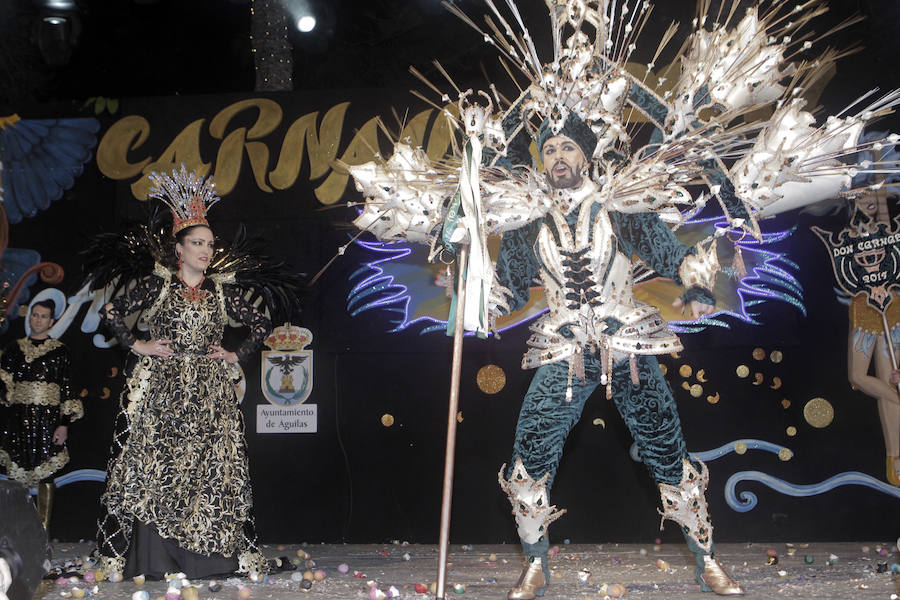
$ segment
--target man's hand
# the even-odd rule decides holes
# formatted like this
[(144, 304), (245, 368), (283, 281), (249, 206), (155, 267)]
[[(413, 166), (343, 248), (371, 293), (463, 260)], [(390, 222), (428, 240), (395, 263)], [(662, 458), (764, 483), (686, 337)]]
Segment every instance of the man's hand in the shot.
[[(693, 319), (698, 319), (711, 314), (715, 311), (715, 306), (695, 300), (688, 302), (688, 308), (689, 308)], [(685, 308), (681, 298), (676, 298), (672, 305), (677, 309), (681, 309), (683, 315)]]
[(52, 443), (55, 445), (60, 446), (64, 445), (67, 439), (67, 426), (63, 425), (59, 425), (54, 431), (52, 438)]

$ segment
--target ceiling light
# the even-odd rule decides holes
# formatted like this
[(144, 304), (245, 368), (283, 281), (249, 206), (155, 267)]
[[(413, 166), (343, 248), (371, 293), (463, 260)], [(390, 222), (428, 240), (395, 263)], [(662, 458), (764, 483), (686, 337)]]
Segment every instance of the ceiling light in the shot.
[(302, 32), (306, 33), (311, 31), (315, 28), (316, 24), (316, 18), (310, 15), (306, 15), (297, 19), (297, 29)]

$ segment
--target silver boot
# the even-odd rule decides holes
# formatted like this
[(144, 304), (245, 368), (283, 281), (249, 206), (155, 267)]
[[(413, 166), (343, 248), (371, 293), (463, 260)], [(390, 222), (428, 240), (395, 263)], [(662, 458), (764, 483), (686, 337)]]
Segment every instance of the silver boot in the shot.
[(662, 515), (661, 530), (665, 520), (669, 519), (678, 523), (697, 559), (696, 577), (703, 591), (712, 591), (719, 595), (743, 595), (743, 590), (740, 585), (730, 577), (716, 557), (713, 551), (712, 535), (713, 529), (708, 513), (708, 507), (705, 495), (709, 478), (708, 470), (704, 463), (698, 460), (701, 470), (697, 471), (686, 457), (683, 461), (683, 475), (679, 485), (659, 484), (663, 509), (660, 513)]
[(517, 583), (507, 594), (508, 600), (531, 600), (543, 596), (549, 581), (549, 571), (547, 565), (548, 525), (563, 515), (565, 510), (558, 511), (555, 506), (550, 506), (546, 486), (549, 474), (536, 481), (531, 478), (520, 459), (516, 459), (510, 479), (504, 479), (505, 464), (497, 475), (501, 489), (508, 495), (517, 526), (517, 531), (522, 542), (527, 561)]

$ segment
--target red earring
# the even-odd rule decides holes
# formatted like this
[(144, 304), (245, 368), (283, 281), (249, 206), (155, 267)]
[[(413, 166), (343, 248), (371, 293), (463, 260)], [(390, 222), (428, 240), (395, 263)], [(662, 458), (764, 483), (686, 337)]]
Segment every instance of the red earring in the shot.
[(181, 254), (176, 251), (177, 262), (177, 266), (180, 270), (183, 265)]

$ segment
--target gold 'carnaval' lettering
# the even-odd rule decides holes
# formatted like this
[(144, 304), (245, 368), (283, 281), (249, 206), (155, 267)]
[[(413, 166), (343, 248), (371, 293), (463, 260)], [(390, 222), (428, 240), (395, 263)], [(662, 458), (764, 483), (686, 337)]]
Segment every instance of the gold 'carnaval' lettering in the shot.
[(420, 144), (425, 140), (426, 136), (427, 127), (432, 110), (427, 110), (415, 115), (404, 128), (401, 134), (400, 140), (408, 144), (415, 146)]
[(117, 180), (132, 177), (140, 172), (152, 159), (148, 157), (137, 163), (129, 163), (127, 155), (130, 150), (136, 150), (148, 139), (150, 131), (150, 124), (144, 117), (133, 115), (122, 118), (112, 125), (103, 137), (98, 145), (96, 157), (98, 166), (104, 175)]
[(216, 161), (215, 178), (217, 191), (222, 195), (226, 195), (234, 189), (241, 169), (244, 149), (246, 151), (257, 186), (263, 191), (273, 192), (266, 182), (266, 170), (268, 166), (269, 150), (265, 143), (250, 141), (264, 137), (273, 131), (281, 122), (283, 113), (280, 105), (270, 99), (256, 98), (237, 102), (222, 110), (210, 123), (210, 135), (217, 139), (222, 139), (227, 125), (234, 116), (242, 111), (252, 108), (258, 109), (258, 118), (251, 128), (240, 127), (228, 134), (220, 146)]
[[(339, 160), (348, 165), (357, 165), (374, 160), (379, 147), (378, 142), (378, 118), (373, 118), (366, 123), (352, 140)], [(315, 189), (315, 195), (322, 204), (333, 204), (342, 197), (350, 174), (338, 166), (334, 166), (333, 170), (324, 183)], [(443, 156), (450, 145), (453, 132), (448, 119), (442, 118), (442, 112), (433, 124), (426, 152), (433, 161)], [(414, 146), (422, 144), (426, 136), (428, 124), (434, 111), (430, 109), (414, 115), (402, 130), (399, 139)]]
[(309, 179), (313, 180), (324, 176), (337, 154), (345, 114), (350, 103), (345, 102), (332, 107), (325, 115), (322, 121), (321, 136), (315, 127), (319, 112), (310, 113), (296, 120), (286, 133), (276, 167), (269, 175), (269, 180), (274, 187), (281, 190), (286, 189), (294, 183), (299, 173), (304, 153), (304, 142), (309, 161), (310, 169)]
[[(378, 146), (377, 136), (378, 130), (378, 118), (371, 118), (358, 132), (351, 141), (340, 160), (349, 165), (358, 165), (375, 159), (376, 150)], [(316, 188), (314, 192), (320, 203), (328, 205), (333, 204), (339, 200), (343, 194), (350, 174), (340, 167), (334, 166), (332, 172), (321, 185)]]
[[(226, 106), (209, 121), (208, 135), (218, 142), (214, 173), (217, 190), (222, 197), (233, 191), (239, 178), (245, 154), (258, 189), (269, 193), (290, 188), (296, 183), (305, 156), (309, 163), (309, 180), (326, 179), (313, 190), (319, 202), (328, 206), (338, 202), (346, 190), (349, 174), (333, 164), (337, 157), (346, 164), (355, 165), (374, 160), (380, 148), (378, 118), (371, 119), (358, 130), (342, 152), (340, 148), (344, 122), (350, 102), (339, 103), (326, 111), (317, 129), (318, 111), (305, 114), (291, 123), (284, 135), (274, 167), (268, 172), (272, 142), (264, 139), (279, 127), (283, 120), (283, 110), (277, 102), (264, 98), (250, 98)], [(151, 124), (143, 116), (131, 115), (116, 121), (104, 134), (97, 149), (97, 163), (102, 173), (111, 179), (124, 180), (143, 174), (130, 187), (138, 200), (146, 200), (150, 185), (148, 174), (154, 171), (170, 172), (184, 164), (201, 175), (208, 175), (212, 169), (212, 163), (204, 161), (200, 149), (206, 118), (197, 119), (180, 131), (157, 158), (147, 152), (138, 162), (130, 162), (128, 154), (142, 148), (152, 134)], [(427, 142), (426, 152), (433, 161), (445, 155), (456, 133), (443, 112), (427, 109), (410, 117), (398, 138), (414, 146)], [(228, 130), (238, 113), (253, 109), (259, 112), (251, 125)], [(456, 105), (449, 105), (446, 110), (457, 113)]]
[(198, 119), (184, 128), (161, 154), (156, 161), (148, 163), (142, 170), (145, 175), (131, 185), (133, 196), (140, 200), (146, 200), (151, 186), (148, 175), (152, 172), (157, 171), (170, 172), (184, 163), (188, 168), (195, 169), (199, 175), (204, 176), (210, 171), (210, 163), (203, 163), (199, 147), (200, 133), (205, 119)]
[[(451, 144), (454, 133), (454, 127), (450, 119), (446, 117), (443, 111), (438, 114), (432, 127), (430, 136), (428, 142), (426, 153), (431, 160), (435, 161), (444, 156)], [(444, 110), (448, 110), (454, 115), (458, 115), (459, 111), (457, 106), (454, 104), (449, 106)], [(412, 138), (419, 141), (424, 140), (424, 131)], [(420, 113), (420, 116), (430, 113), (431, 111)]]

